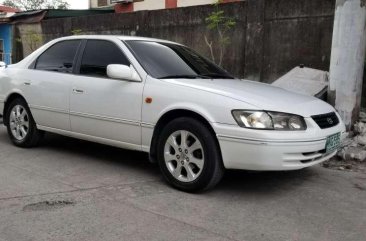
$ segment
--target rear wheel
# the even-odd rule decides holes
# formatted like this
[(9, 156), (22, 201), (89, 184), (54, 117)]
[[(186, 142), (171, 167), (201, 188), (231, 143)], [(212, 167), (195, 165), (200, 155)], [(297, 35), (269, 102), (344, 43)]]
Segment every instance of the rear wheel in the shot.
[(174, 120), (167, 125), (163, 130), (159, 138), (158, 145), (158, 162), (164, 177), (172, 186), (181, 190), (191, 192), (206, 190), (215, 186), (221, 179), (224, 172), (224, 168), (222, 164), (221, 155), (215, 137), (204, 124), (192, 118), (183, 117)]
[(7, 122), (7, 128), (8, 134), (11, 140), (16, 146), (23, 147), (32, 147), (37, 145), (40, 141), (43, 136), (43, 132), (39, 131), (36, 126), (36, 124), (32, 116), (29, 108), (26, 102), (23, 99), (19, 98), (12, 101), (9, 106), (7, 110), (6, 116)]

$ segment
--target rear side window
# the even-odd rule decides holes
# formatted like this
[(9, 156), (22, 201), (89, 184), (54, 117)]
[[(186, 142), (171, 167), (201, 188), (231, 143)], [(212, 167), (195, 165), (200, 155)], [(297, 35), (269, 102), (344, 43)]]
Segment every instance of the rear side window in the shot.
[(86, 45), (81, 63), (80, 74), (90, 76), (107, 77), (106, 69), (109, 64), (118, 64), (130, 66), (130, 62), (119, 47), (115, 44), (111, 42), (102, 40), (88, 40)]
[(37, 60), (35, 68), (40, 70), (55, 71), (69, 73), (73, 72), (73, 67), (76, 54), (81, 41), (79, 40), (70, 40), (68, 41), (64, 41), (57, 43), (53, 45), (44, 52)]

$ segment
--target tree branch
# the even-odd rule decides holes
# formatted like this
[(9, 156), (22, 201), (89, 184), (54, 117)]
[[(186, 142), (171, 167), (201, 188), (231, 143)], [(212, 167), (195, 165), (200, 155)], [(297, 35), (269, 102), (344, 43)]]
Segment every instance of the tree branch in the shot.
[(204, 38), (206, 43), (210, 50), (211, 56), (213, 62), (216, 63), (214, 54), (213, 49), (213, 44), (212, 40), (210, 43), (208, 40), (205, 34)]
[(63, 9), (67, 9), (70, 5), (64, 0), (16, 0), (18, 1), (10, 0), (5, 0), (2, 5), (18, 8), (22, 10), (33, 10), (49, 8), (54, 9), (59, 9), (59, 8)]

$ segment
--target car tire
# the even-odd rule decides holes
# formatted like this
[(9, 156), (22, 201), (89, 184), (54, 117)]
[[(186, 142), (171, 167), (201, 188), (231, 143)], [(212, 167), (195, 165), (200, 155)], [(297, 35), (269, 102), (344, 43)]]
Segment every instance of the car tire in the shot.
[(201, 122), (195, 119), (188, 117), (182, 117), (174, 120), (167, 124), (159, 136), (157, 149), (159, 166), (164, 177), (167, 182), (174, 187), (180, 190), (188, 192), (193, 192), (204, 191), (214, 187), (222, 179), (225, 169), (223, 165), (220, 149), (215, 135)]
[(6, 113), (7, 127), (8, 134), (13, 144), (19, 147), (26, 148), (37, 146), (43, 137), (45, 133), (37, 129), (36, 124), (34, 120), (30, 110), (25, 100), (20, 98), (17, 98), (11, 102), (8, 108)]

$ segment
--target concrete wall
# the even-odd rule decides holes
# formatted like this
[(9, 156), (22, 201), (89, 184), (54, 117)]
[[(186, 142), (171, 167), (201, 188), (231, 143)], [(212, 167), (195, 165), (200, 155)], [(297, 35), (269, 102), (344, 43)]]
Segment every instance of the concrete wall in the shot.
[(178, 0), (177, 2), (177, 6), (180, 7), (194, 6), (198, 5), (211, 4), (212, 4), (217, 1), (215, 0)]
[(301, 64), (309, 67), (318, 68), (324, 70), (329, 70), (333, 25), (334, 16), (335, 0), (267, 0), (265, 3), (265, 20), (263, 42), (263, 53), (262, 74), (261, 78), (267, 80), (273, 80), (285, 73), (292, 67)]
[(165, 0), (145, 0), (141, 2), (138, 2), (134, 3), (134, 8), (133, 6), (134, 11), (148, 10), (152, 10), (163, 9), (165, 8)]
[[(223, 67), (238, 77), (242, 77), (265, 82), (271, 82), (294, 67), (303, 64), (308, 66), (325, 70), (329, 70), (329, 64), (333, 22), (333, 17), (335, 0), (247, 0), (247, 1), (223, 4), (221, 7), (228, 16), (235, 18), (237, 24), (229, 33), (232, 43), (228, 48), (224, 60)], [(209, 57), (209, 49), (204, 40), (205, 34), (209, 39), (217, 40), (217, 36), (206, 27), (205, 19), (214, 9), (210, 4), (201, 6), (151, 11), (143, 11), (121, 14), (109, 14), (74, 18), (45, 20), (41, 22), (42, 33), (44, 41), (71, 34), (73, 30), (80, 29), (86, 34), (112, 34), (135, 35), (167, 39), (182, 43), (195, 49), (202, 54)]]
[(89, 3), (91, 8), (97, 8), (98, 6), (98, 0), (90, 0), (90, 2)]
[[(164, 9), (166, 6), (166, 0), (144, 0), (144, 1), (133, 3), (133, 7), (134, 11), (148, 10), (159, 9)], [(177, 7), (183, 7), (201, 5), (214, 3), (217, 0), (172, 0), (177, 2)], [(90, 0), (90, 4), (91, 8), (92, 8), (105, 7), (103, 6), (98, 6), (98, 0)], [(107, 1), (107, 6), (111, 6), (110, 2), (112, 1), (108, 0)]]
[(14, 33), (15, 37), (13, 41), (14, 46), (15, 46), (13, 50), (14, 54), (13, 59), (15, 62), (19, 61), (20, 56), (24, 57), (28, 55), (34, 51), (45, 43), (45, 39), (44, 41), (43, 36), (42, 28), (40, 23), (34, 23), (30, 24), (17, 24)]

